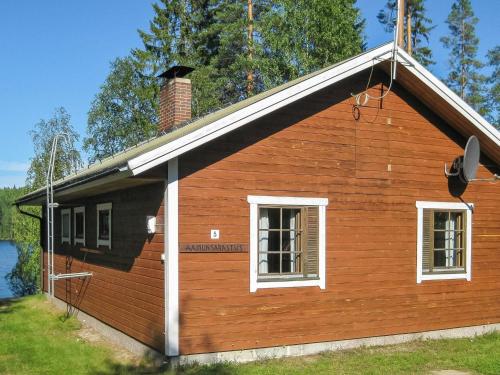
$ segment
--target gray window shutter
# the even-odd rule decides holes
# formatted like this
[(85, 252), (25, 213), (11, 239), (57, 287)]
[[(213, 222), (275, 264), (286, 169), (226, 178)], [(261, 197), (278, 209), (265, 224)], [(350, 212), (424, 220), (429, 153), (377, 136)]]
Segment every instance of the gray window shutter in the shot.
[(304, 275), (307, 277), (313, 277), (318, 276), (319, 262), (319, 207), (307, 207), (304, 209), (305, 213), (305, 230), (306, 228), (305, 248)]
[(430, 209), (423, 209), (423, 223), (422, 260), (422, 267), (424, 273), (432, 271), (432, 267), (433, 261), (432, 257), (433, 225), (433, 211)]

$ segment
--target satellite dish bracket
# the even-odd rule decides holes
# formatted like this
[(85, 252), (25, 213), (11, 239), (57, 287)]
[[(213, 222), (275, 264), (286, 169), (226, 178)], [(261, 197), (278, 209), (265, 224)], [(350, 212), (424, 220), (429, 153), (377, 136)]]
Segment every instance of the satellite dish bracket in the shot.
[(451, 168), (449, 169), (448, 170), (447, 163), (445, 163), (444, 168), (444, 173), (446, 177), (453, 177), (458, 176), (460, 175), (461, 165), (462, 164), (459, 158), (457, 160), (453, 162), (452, 167), (452, 168), (456, 170), (456, 172), (451, 172)]

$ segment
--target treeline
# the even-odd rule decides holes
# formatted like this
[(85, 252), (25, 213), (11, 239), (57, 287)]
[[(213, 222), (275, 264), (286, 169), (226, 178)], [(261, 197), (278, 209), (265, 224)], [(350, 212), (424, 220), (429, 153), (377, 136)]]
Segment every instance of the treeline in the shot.
[(17, 188), (15, 187), (11, 188), (8, 187), (0, 189), (0, 240), (13, 240), (14, 236), (14, 215), (16, 214), (16, 210), (13, 204), (17, 198), (21, 196), (26, 190), (25, 188)]

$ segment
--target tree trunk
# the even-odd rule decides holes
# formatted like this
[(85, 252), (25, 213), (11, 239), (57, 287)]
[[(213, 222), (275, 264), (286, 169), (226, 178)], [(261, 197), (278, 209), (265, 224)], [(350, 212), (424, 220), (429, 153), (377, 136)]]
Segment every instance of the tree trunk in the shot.
[(406, 40), (407, 46), (406, 44), (408, 54), (411, 56), (412, 54), (412, 14), (411, 9), (409, 4), (407, 2), (406, 7), (407, 13), (406, 20), (407, 34)]
[(247, 29), (248, 56), (249, 66), (247, 72), (247, 95), (248, 97), (252, 95), (254, 90), (254, 74), (252, 65), (253, 55), (253, 0), (248, 0), (247, 7), (248, 22)]
[(405, 0), (398, 0), (398, 15), (397, 19), (398, 37), (397, 43), (398, 47), (403, 48), (404, 48), (404, 8)]

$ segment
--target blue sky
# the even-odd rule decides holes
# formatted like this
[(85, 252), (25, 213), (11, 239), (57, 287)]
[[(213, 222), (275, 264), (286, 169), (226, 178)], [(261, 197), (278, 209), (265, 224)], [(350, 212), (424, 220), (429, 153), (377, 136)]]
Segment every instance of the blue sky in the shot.
[[(87, 113), (91, 102), (107, 75), (110, 61), (117, 57), (124, 56), (133, 48), (141, 45), (136, 29), (146, 29), (153, 14), (150, 0), (98, 0), (72, 1), (2, 0), (0, 4), (0, 44), (2, 51), (0, 62), (0, 128), (2, 132), (0, 139), (0, 186), (23, 185), (25, 178), (25, 172), (33, 152), (29, 132), (40, 119), (48, 119), (56, 107), (64, 106), (72, 117), (72, 124), (83, 137), (85, 133)], [(479, 21), (476, 31), (481, 41), (479, 54), (483, 57), (487, 50), (499, 43), (500, 27), (496, 19), (500, 11), (500, 0), (473, 0), (473, 6)], [(447, 52), (440, 47), (439, 38), (448, 32), (445, 22), (453, 0), (428, 0), (429, 15), (437, 26), (430, 40), (437, 64), (431, 69), (437, 76), (444, 76), (446, 69)], [(391, 39), (391, 35), (385, 33), (376, 20), (376, 13), (385, 5), (385, 0), (358, 0), (358, 4), (367, 20), (366, 32), (368, 47), (379, 45)]]

